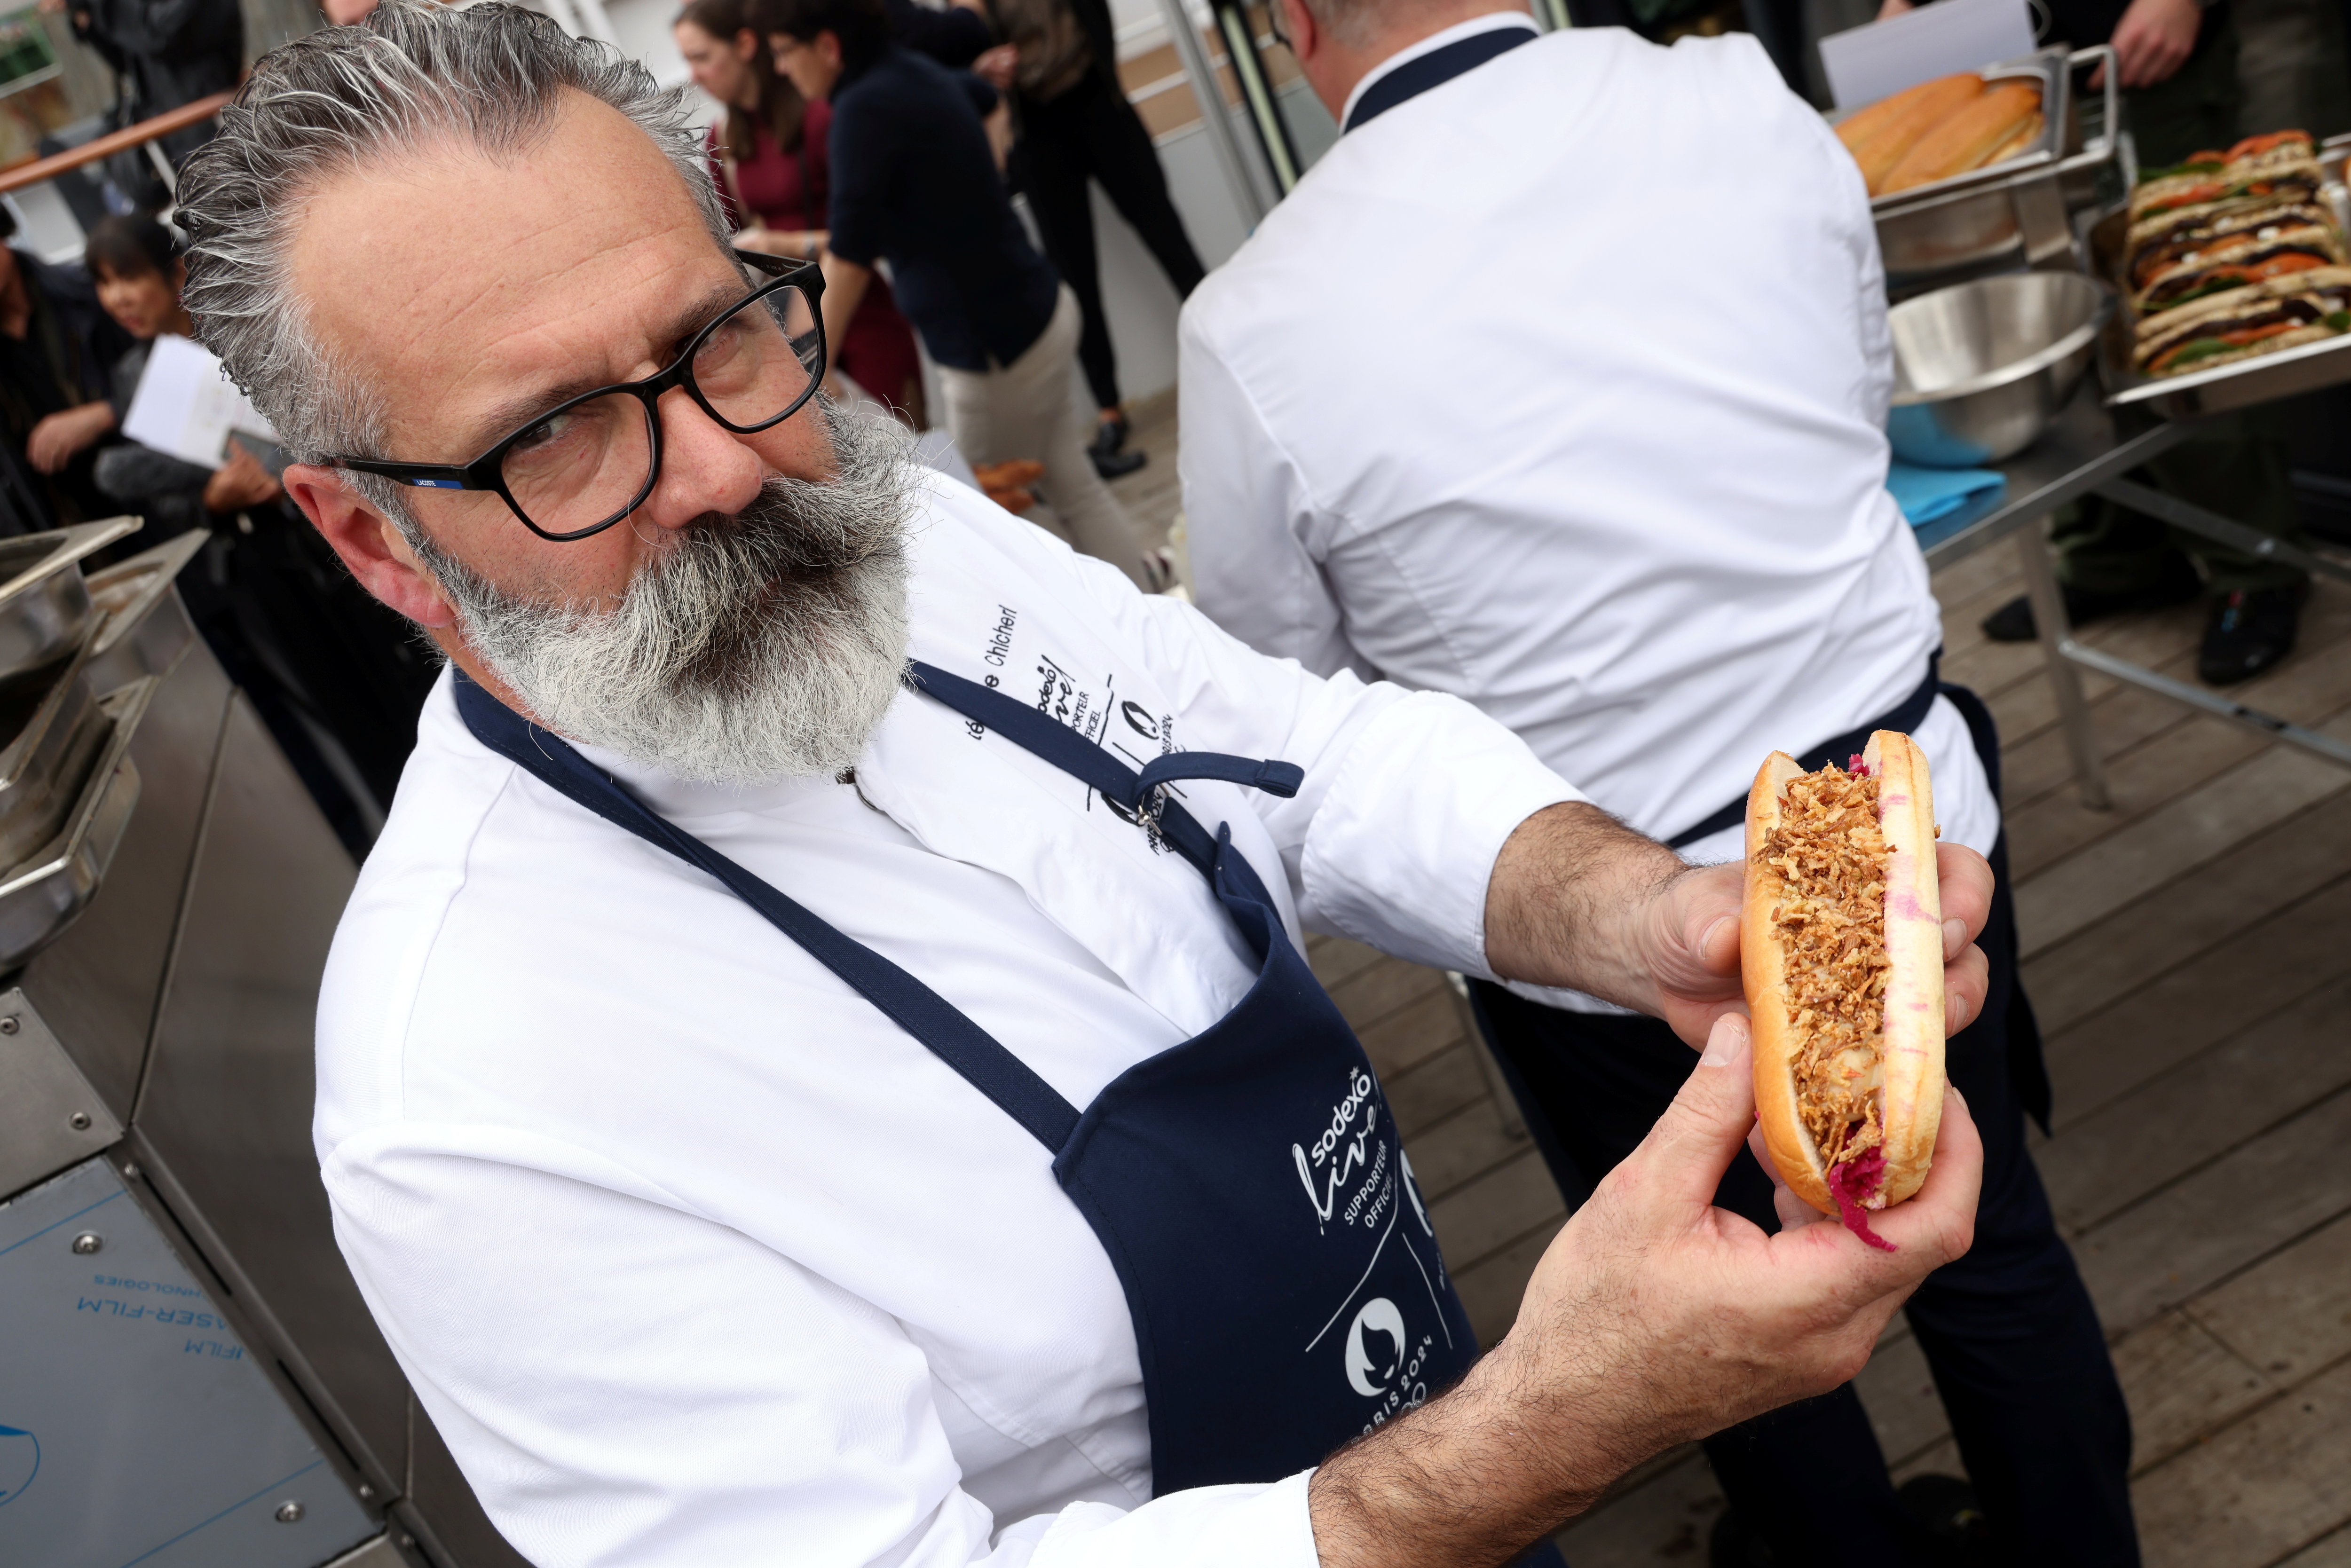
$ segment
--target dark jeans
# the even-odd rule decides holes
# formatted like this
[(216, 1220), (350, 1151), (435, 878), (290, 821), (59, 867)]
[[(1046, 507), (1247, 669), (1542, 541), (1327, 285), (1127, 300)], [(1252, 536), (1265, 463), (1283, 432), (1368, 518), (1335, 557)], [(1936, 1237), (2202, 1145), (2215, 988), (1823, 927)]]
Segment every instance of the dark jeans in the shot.
[[(2046, 1114), (2038, 1030), (2018, 977), (2016, 933), (2003, 840), (1991, 857), (1999, 888), (1981, 939), (1992, 977), (1983, 1017), (1948, 1041), (1946, 1064), (1984, 1140), (1985, 1173), (1972, 1250), (1928, 1278), (1907, 1308), (2005, 1563), (2108, 1568), (2139, 1562), (2126, 1481), (2131, 1443), (2128, 1415), (2094, 1308), (2061, 1237), (2024, 1141), (2026, 1108)], [(1896, 1500), (1875, 1433), (1849, 1385), (1719, 1433), (1704, 1446), (1727, 1498), (1785, 1563), (1886, 1568), (1928, 1562), (1925, 1544)], [(1473, 998), (1535, 1136), (1566, 1192), (1584, 1193), (1645, 1137), (1695, 1063), (1696, 1053), (1661, 1023), (1644, 1018), (1576, 1014), (1528, 1001), (1489, 983), (1472, 982)], [(1718, 1204), (1775, 1230), (1770, 1179), (1743, 1150), (1718, 1189)], [(1971, 696), (1960, 705), (1988, 734), (1990, 721)]]
[(1114, 356), (1100, 293), (1097, 247), (1087, 181), (1097, 181), (1154, 255), (1179, 298), (1187, 297), (1205, 274), (1174, 205), (1148, 133), (1113, 78), (1098, 68), (1047, 104), (1019, 99), (1020, 131), (1010, 159), (1015, 185), (1027, 195), (1049, 258), (1078, 298), (1082, 321), (1078, 355), (1097, 407), (1111, 408), (1120, 402)]

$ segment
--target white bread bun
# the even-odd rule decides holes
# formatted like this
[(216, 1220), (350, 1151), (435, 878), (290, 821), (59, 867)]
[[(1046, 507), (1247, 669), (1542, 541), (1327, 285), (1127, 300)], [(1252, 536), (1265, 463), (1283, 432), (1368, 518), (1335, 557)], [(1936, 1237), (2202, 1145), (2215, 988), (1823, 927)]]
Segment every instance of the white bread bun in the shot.
[[(1944, 1079), (1943, 961), (1931, 787), (1926, 758), (1907, 735), (1878, 730), (1862, 758), (1875, 779), (1884, 850), (1882, 1042), (1873, 1070), (1880, 1142), (1851, 1161), (1835, 1183), (1802, 1116), (1798, 1069), (1806, 1040), (1789, 991), (1789, 950), (1778, 914), (1790, 891), (1786, 873), (1762, 852), (1780, 822), (1790, 783), (1804, 775), (1791, 757), (1776, 752), (1762, 765), (1750, 793), (1747, 820), (1747, 861), (1741, 936), (1743, 984), (1753, 1023), (1753, 1065), (1758, 1118), (1775, 1166), (1791, 1189), (1821, 1212), (1840, 1215), (1850, 1228), (1878, 1246), (1860, 1211), (1890, 1206), (1913, 1196), (1926, 1177), (1938, 1132)], [(1855, 1069), (1865, 1089), (1871, 1086), (1871, 1070)]]

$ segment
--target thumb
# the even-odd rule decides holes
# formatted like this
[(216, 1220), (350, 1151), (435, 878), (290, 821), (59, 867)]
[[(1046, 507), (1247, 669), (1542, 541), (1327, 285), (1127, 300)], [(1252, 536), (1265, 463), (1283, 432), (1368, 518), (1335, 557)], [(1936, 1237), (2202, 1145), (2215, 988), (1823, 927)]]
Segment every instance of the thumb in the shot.
[(1754, 1121), (1750, 1027), (1744, 1015), (1727, 1013), (1714, 1020), (1704, 1052), (1675, 1098), (1651, 1131), (1644, 1148), (1655, 1184), (1649, 1189), (1666, 1202), (1702, 1209), (1709, 1207), (1726, 1170), (1744, 1144)]

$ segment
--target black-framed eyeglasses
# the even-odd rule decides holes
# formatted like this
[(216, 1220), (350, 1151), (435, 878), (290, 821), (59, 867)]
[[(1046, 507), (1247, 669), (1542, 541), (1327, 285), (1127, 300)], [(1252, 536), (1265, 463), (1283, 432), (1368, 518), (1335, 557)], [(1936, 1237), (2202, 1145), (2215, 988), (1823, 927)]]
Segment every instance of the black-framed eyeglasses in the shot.
[(821, 381), (827, 357), (820, 306), (823, 280), (818, 263), (737, 250), (734, 255), (745, 267), (774, 275), (696, 333), (669, 367), (644, 380), (597, 388), (538, 414), (467, 464), (412, 464), (351, 456), (329, 457), (329, 465), (382, 476), (413, 488), (494, 491), (532, 532), (554, 543), (582, 539), (618, 523), (643, 504), (657, 483), (663, 454), (658, 398), (674, 388), (682, 389), (713, 420), (735, 434), (753, 434), (779, 423), (805, 404)]

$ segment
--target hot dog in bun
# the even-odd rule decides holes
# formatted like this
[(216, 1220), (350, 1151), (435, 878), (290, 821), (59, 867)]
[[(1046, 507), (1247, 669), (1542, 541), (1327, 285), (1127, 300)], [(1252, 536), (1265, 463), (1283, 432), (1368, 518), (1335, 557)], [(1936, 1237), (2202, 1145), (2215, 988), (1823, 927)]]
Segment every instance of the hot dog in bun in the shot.
[(1775, 1166), (1792, 1191), (1876, 1247), (1891, 1249), (1870, 1229), (1865, 1214), (1907, 1199), (1925, 1180), (1937, 1136), (1944, 1081), (1943, 957), (1931, 788), (1926, 758), (1907, 735), (1878, 730), (1862, 755), (1806, 775), (1788, 755), (1775, 752), (1760, 770), (1749, 800), (1741, 945), (1744, 989), (1752, 1018), (1757, 1117)]

